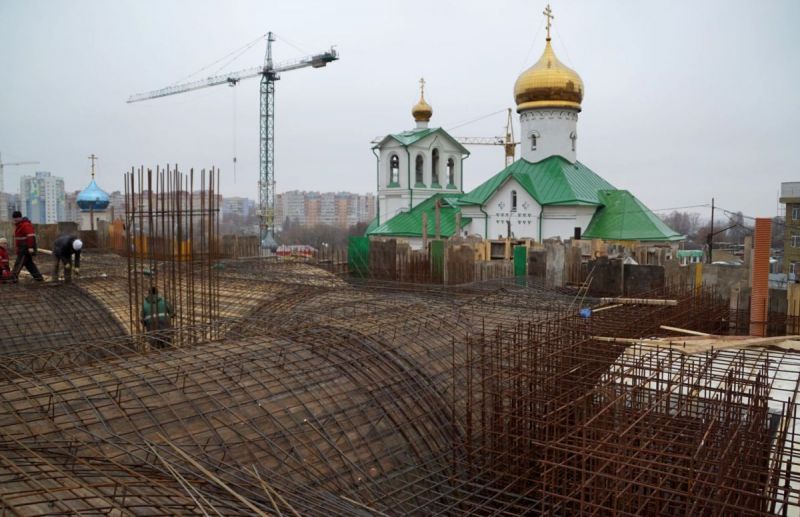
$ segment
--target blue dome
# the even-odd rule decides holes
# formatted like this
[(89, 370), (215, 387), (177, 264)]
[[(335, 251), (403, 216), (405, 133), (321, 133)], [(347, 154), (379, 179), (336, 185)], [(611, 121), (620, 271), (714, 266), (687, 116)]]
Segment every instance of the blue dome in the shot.
[(77, 204), (81, 210), (86, 211), (94, 210), (97, 211), (104, 210), (110, 205), (110, 198), (108, 194), (98, 187), (98, 186), (93, 178), (90, 183), (77, 197)]

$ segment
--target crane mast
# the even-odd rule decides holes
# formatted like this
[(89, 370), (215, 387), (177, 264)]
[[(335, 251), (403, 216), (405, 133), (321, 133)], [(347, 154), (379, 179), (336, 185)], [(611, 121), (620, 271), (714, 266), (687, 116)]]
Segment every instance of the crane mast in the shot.
[(267, 36), (267, 47), (263, 66), (251, 68), (232, 73), (214, 76), (201, 80), (167, 87), (149, 92), (131, 95), (127, 102), (130, 103), (177, 94), (222, 84), (236, 85), (240, 80), (261, 76), (260, 89), (259, 186), (259, 217), (262, 248), (274, 249), (278, 246), (274, 236), (275, 191), (274, 158), (274, 105), (275, 81), (280, 80), (280, 73), (306, 67), (319, 68), (326, 66), (330, 62), (338, 60), (338, 51), (332, 47), (328, 51), (275, 65), (272, 56), (272, 44), (275, 40), (274, 34), (270, 31)]
[(275, 188), (274, 177), (274, 82), (279, 79), (279, 74), (273, 72), (272, 51), (271, 46), (274, 39), (272, 32), (268, 32), (267, 47), (265, 58), (265, 72), (262, 76), (260, 87), (260, 148), (259, 163), (260, 167), (259, 186), (259, 212), (261, 247), (267, 249), (274, 249), (278, 247), (274, 237)]

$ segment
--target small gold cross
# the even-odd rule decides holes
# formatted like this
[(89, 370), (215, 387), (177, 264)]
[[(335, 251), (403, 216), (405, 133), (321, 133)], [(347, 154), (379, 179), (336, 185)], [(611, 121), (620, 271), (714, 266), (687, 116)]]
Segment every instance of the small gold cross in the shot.
[(547, 20), (546, 28), (547, 32), (547, 38), (548, 42), (551, 38), (550, 33), (551, 24), (551, 20), (555, 18), (552, 14), (552, 11), (549, 4), (548, 3), (543, 13), (546, 16)]

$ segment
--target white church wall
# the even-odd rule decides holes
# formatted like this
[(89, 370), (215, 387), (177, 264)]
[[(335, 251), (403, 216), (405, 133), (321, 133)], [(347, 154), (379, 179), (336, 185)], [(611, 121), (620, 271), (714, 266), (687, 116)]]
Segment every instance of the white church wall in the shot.
[(400, 194), (393, 195), (381, 196), (380, 203), (381, 203), (380, 212), (380, 223), (382, 224), (388, 221), (392, 217), (404, 211), (408, 211), (408, 196)]
[(468, 205), (461, 208), (462, 219), (472, 219), (467, 225), (466, 224), (461, 232), (466, 231), (470, 235), (477, 235), (486, 238), (485, 231), (488, 226), (486, 220), (486, 216), (481, 210), (479, 206)]
[[(524, 159), (530, 162), (535, 163), (554, 155), (562, 156), (572, 163), (576, 162), (577, 128), (578, 111), (573, 109), (544, 108), (527, 110), (520, 114), (521, 136), (521, 154)], [(536, 135), (536, 145), (534, 150), (532, 144), (532, 135)]]
[[(487, 238), (492, 239), (503, 238), (507, 236), (508, 228), (507, 221), (511, 220), (511, 231), (514, 237), (519, 239), (526, 238), (536, 239), (538, 234), (539, 218), (541, 207), (531, 195), (527, 193), (517, 181), (511, 178), (498, 188), (485, 204), (483, 208), (489, 217)], [(512, 191), (516, 191), (517, 206), (515, 211), (512, 206)]]
[(559, 237), (563, 240), (574, 236), (574, 227), (580, 227), (582, 232), (586, 229), (593, 215), (596, 210), (596, 206), (574, 206), (546, 206), (543, 211), (542, 232), (542, 240), (555, 237)]
[(104, 210), (102, 211), (97, 211), (93, 212), (87, 211), (83, 211), (79, 212), (80, 216), (78, 223), (80, 230), (92, 230), (92, 215), (94, 215), (94, 228), (97, 229), (100, 221), (111, 222), (111, 217), (110, 210)]

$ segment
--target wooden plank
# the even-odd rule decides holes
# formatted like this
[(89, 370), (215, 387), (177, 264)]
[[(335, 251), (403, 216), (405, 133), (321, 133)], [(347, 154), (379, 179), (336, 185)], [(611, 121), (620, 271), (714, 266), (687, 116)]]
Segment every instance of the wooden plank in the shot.
[(628, 305), (645, 305), (668, 306), (677, 306), (677, 300), (658, 299), (638, 298), (623, 298), (603, 297), (601, 299), (601, 303), (621, 304)]
[(660, 328), (665, 330), (697, 336), (711, 336), (711, 334), (675, 327), (668, 326), (664, 325), (661, 325)]

